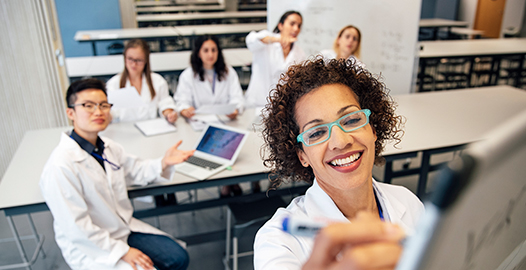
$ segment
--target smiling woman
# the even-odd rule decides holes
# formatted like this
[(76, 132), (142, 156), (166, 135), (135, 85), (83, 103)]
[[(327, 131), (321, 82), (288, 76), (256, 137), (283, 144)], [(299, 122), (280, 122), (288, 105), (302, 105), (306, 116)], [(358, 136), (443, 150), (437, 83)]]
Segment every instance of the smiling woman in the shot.
[(282, 231), (281, 224), (285, 217), (294, 216), (317, 220), (348, 222), (360, 211), (368, 212), (383, 220), (397, 224), (406, 231), (412, 230), (423, 210), (423, 205), (415, 195), (405, 188), (376, 182), (372, 176), (373, 165), (383, 163), (381, 153), (387, 140), (400, 141), (402, 133), (400, 126), (403, 118), (394, 114), (394, 104), (385, 86), (370, 73), (351, 60), (326, 60), (319, 58), (291, 67), (270, 95), (270, 102), (265, 108), (263, 137), (269, 154), (264, 164), (271, 170), (274, 188), (286, 181), (304, 181), (312, 184), (305, 195), (294, 199), (286, 209), (280, 208), (270, 221), (263, 226), (256, 236), (254, 262), (257, 269), (299, 269), (308, 258), (314, 244), (312, 238), (291, 235)]

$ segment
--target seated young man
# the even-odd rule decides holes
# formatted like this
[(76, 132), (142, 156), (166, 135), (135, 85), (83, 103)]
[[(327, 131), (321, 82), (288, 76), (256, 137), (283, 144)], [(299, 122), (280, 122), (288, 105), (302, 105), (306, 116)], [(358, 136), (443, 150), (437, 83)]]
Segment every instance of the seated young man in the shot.
[(54, 228), (56, 241), (68, 265), (73, 269), (155, 269), (186, 269), (189, 261), (188, 255), (185, 249), (165, 233), (143, 222), (132, 217), (133, 209), (127, 194), (127, 185), (145, 185), (153, 181), (170, 179), (173, 173), (172, 165), (182, 162), (192, 155), (194, 151), (182, 151), (177, 149), (181, 142), (168, 149), (164, 157), (152, 160), (142, 160), (125, 152), (121, 145), (107, 138), (99, 137), (98, 133), (104, 130), (111, 121), (110, 110), (104, 83), (96, 79), (84, 79), (71, 84), (67, 91), (66, 100), (68, 107), (66, 111), (68, 118), (73, 121), (73, 130), (62, 134), (59, 144), (52, 153), (44, 168), (40, 182), (41, 191), (54, 219)]

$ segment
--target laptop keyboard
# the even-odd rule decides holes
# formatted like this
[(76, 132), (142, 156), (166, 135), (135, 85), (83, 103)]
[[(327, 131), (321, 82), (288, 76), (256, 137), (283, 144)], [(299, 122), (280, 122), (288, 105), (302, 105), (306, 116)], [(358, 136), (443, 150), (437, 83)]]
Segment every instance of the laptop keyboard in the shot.
[(221, 166), (221, 164), (220, 164), (203, 159), (193, 156), (191, 156), (186, 162), (190, 163), (197, 166), (210, 169), (215, 169)]

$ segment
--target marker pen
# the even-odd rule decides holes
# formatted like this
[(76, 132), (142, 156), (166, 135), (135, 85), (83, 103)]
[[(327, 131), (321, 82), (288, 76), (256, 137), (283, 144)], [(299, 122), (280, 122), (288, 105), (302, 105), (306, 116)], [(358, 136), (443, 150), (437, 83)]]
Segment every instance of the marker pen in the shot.
[(323, 228), (328, 225), (328, 222), (319, 221), (315, 221), (311, 219), (289, 216), (285, 217), (282, 223), (282, 230), (296, 236), (311, 237), (315, 237), (319, 230)]
[[(334, 221), (326, 220), (327, 221), (319, 220), (314, 220), (307, 218), (288, 216), (283, 219), (282, 226), (282, 230), (296, 236), (311, 237), (315, 237), (319, 231), (328, 225), (332, 222), (338, 222)], [(404, 245), (408, 237), (414, 233), (406, 231), (405, 233), (406, 237), (405, 237), (399, 241), (401, 245)]]

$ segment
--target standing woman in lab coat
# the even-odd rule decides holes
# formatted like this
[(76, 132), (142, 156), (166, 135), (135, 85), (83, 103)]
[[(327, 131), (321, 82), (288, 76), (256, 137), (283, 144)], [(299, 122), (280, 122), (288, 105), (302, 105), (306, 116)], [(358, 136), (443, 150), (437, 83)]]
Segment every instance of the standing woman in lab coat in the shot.
[(360, 30), (356, 27), (352, 25), (347, 25), (340, 30), (336, 39), (334, 40), (333, 49), (323, 50), (322, 49), (321, 54), (327, 59), (349, 59), (354, 61), (363, 68), (366, 66), (359, 60), (361, 47), (361, 42), (362, 36)]
[[(282, 222), (285, 217), (296, 217), (305, 219), (347, 223), (361, 212), (371, 213), (376, 219), (397, 224), (407, 232), (413, 230), (424, 209), (419, 199), (410, 191), (404, 187), (381, 183), (374, 180), (372, 174), (373, 165), (382, 163), (381, 153), (387, 140), (401, 141), (401, 117), (394, 114), (394, 104), (384, 84), (378, 81), (372, 74), (356, 65), (353, 61), (342, 59), (327, 60), (322, 57), (289, 67), (286, 77), (270, 94), (270, 101), (263, 113), (263, 136), (268, 152), (264, 164), (271, 169), (273, 188), (287, 181), (303, 181), (312, 185), (305, 194), (294, 199), (287, 208), (279, 208), (273, 217), (257, 233), (254, 245), (254, 269), (301, 269), (312, 253), (315, 237), (295, 236), (283, 231)], [(390, 269), (399, 257), (395, 256), (384, 265), (376, 265), (378, 269)], [(346, 246), (347, 250), (352, 251), (353, 246)], [(329, 251), (335, 256), (340, 253)]]
[(190, 58), (191, 66), (187, 68), (181, 73), (174, 98), (176, 103), (176, 109), (183, 117), (190, 118), (195, 114), (195, 110), (204, 105), (234, 104), (236, 108), (233, 112), (226, 116), (234, 120), (243, 108), (243, 95), (238, 76), (235, 70), (230, 66), (226, 64), (217, 37), (209, 35), (205, 35), (197, 38)]
[(296, 63), (303, 61), (306, 57), (305, 53), (296, 42), (302, 26), (302, 17), (300, 13), (296, 11), (287, 11), (280, 19), (278, 24), (272, 33), (267, 30), (263, 30), (258, 32), (252, 31), (246, 38), (246, 42), (248, 49), (253, 53), (253, 58), (251, 76), (249, 85), (245, 95), (246, 107), (261, 107), (266, 105), (269, 92), (278, 82), (281, 73), (285, 72), (290, 65)]
[(173, 123), (176, 121), (177, 117), (173, 100), (169, 93), (168, 85), (165, 79), (160, 75), (151, 71), (151, 66), (149, 57), (150, 51), (148, 44), (143, 39), (132, 39), (127, 42), (124, 51), (124, 59), (125, 67), (123, 71), (110, 79), (107, 83), (108, 92), (117, 91), (122, 88), (133, 86), (137, 91), (141, 99), (144, 103), (141, 107), (129, 108), (111, 109), (112, 118), (112, 122), (128, 122), (152, 119), (156, 118), (160, 116), (165, 118), (168, 122)]
[[(195, 110), (204, 105), (234, 104), (236, 108), (233, 112), (226, 116), (233, 120), (243, 109), (243, 95), (238, 76), (235, 70), (230, 66), (225, 63), (221, 48), (217, 37), (209, 35), (205, 35), (197, 38), (190, 59), (191, 65), (181, 73), (174, 98), (175, 99), (177, 111), (185, 118), (192, 118), (195, 114)], [(221, 197), (228, 197), (231, 195), (242, 195), (242, 190), (240, 186), (236, 184), (235, 185), (225, 186), (221, 187)]]

